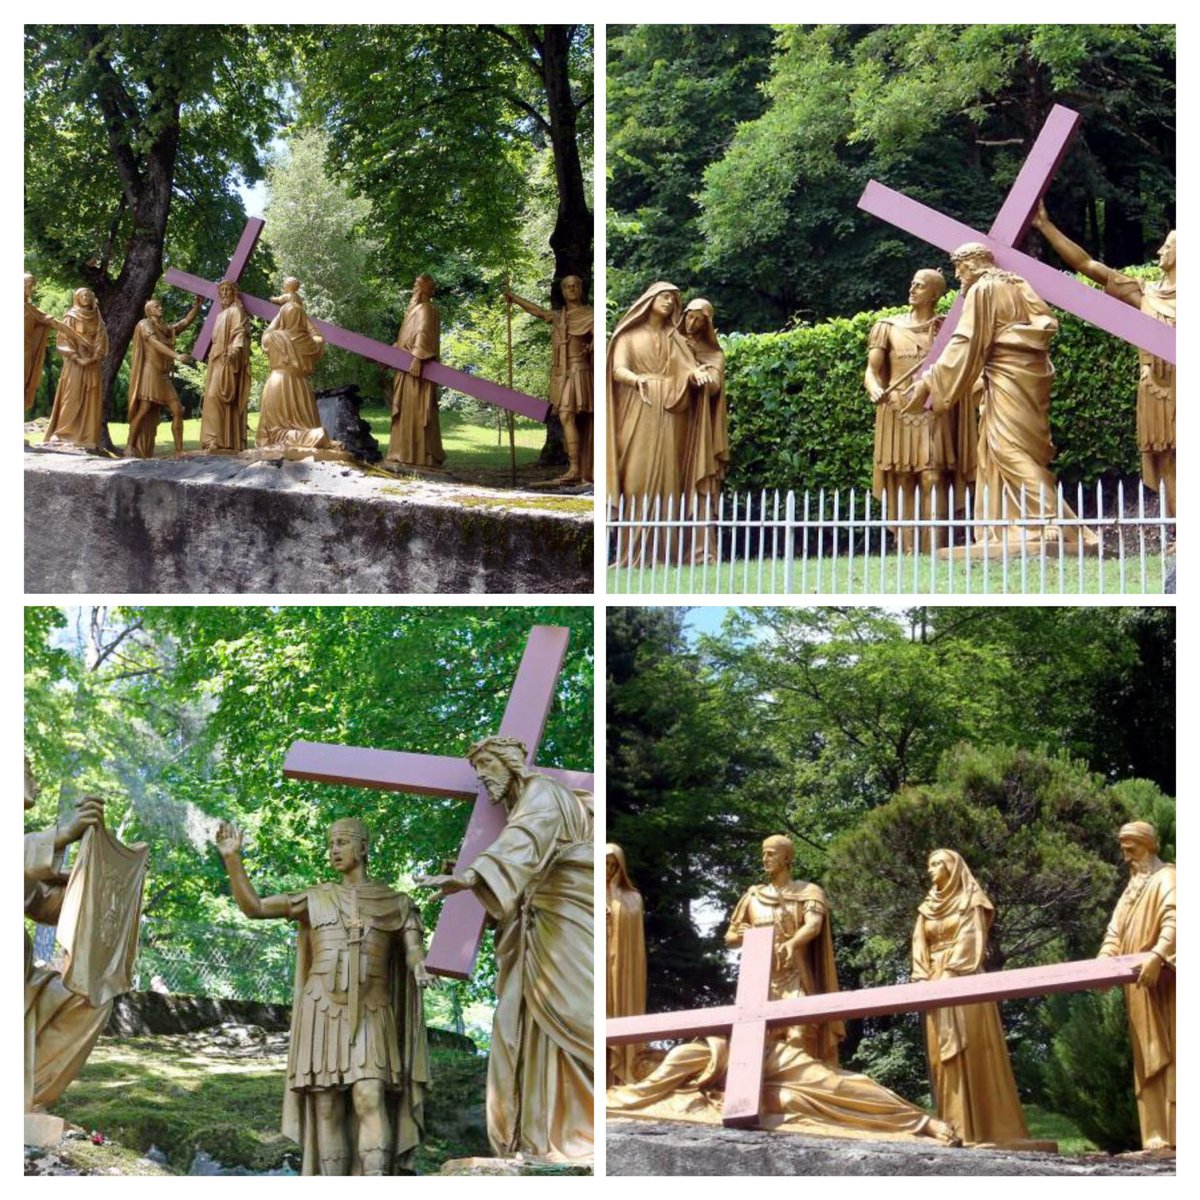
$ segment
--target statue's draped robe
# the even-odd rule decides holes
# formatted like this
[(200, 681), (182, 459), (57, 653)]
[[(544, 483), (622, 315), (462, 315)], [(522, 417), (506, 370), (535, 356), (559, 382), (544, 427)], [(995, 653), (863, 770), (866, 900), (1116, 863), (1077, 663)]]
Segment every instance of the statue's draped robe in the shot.
[[(87, 997), (68, 990), (58, 972), (34, 965), (32, 941), (25, 934), (24, 1059), (24, 1102), (26, 1111), (53, 1104), (79, 1072), (107, 1022), (111, 1009), (111, 999), (93, 1008)], [(38, 923), (57, 924), (66, 888), (55, 868), (54, 829), (24, 835), (25, 880), (25, 915)]]
[(201, 416), (200, 445), (206, 451), (243, 451), (247, 446), (246, 424), (251, 382), (249, 318), (240, 301), (236, 300), (220, 312), (215, 323), (205, 382)]
[(43, 314), (27, 299), (24, 306), (24, 333), (25, 411), (29, 412), (33, 407), (43, 371), (50, 327)]
[[(408, 1167), (424, 1130), (424, 1097), (430, 1076), (421, 991), (406, 965), (404, 931), (423, 932), (419, 912), (410, 898), (379, 883), (367, 882), (354, 887), (330, 882), (290, 895), (289, 918), (300, 923), (282, 1132), (303, 1146), (302, 1174), (320, 1174), (316, 1140), (314, 1090), (348, 1088), (362, 1079), (383, 1081), (393, 1136), (392, 1174)], [(355, 961), (348, 927), (356, 917), (364, 925), (358, 956), (358, 1027), (352, 1034), (352, 969)], [(349, 1146), (356, 1146), (354, 1111), (346, 1089), (346, 1120)], [(352, 1173), (360, 1173), (352, 1154)]]
[[(606, 382), (609, 447), (607, 486), (613, 504), (623, 497), (625, 518), (653, 517), (656, 500), (660, 506), (660, 519), (666, 521), (669, 508), (672, 518), (678, 520), (686, 486), (685, 455), (695, 393), (691, 377), (698, 364), (684, 336), (668, 322), (657, 328), (648, 318), (654, 299), (663, 292), (678, 292), (671, 284), (661, 283), (654, 285), (634, 304), (615, 329), (609, 345)], [(662, 529), (656, 534), (626, 531), (619, 562), (624, 565), (677, 561), (681, 542), (677, 531)], [(632, 376), (644, 377), (639, 385), (629, 381)]]
[(591, 811), (578, 796), (546, 777), (532, 774), (518, 783), (519, 793), (503, 832), (470, 866), (481, 878), (474, 892), (498, 926), (496, 931), (497, 995), (488, 1068), (487, 1115), (489, 1139), (497, 1156), (523, 1154), (561, 1161), (588, 1159), (593, 1155), (593, 863)]
[[(926, 375), (933, 395), (951, 406), (970, 403), (977, 383), (982, 381), (977, 448), (975, 514), (978, 521), (1001, 518), (1053, 519), (1058, 513), (1056, 481), (1048, 466), (1056, 451), (1050, 438), (1049, 401), (1054, 373), (1048, 349), (1059, 324), (1048, 307), (1022, 278), (995, 269), (984, 272), (966, 292), (962, 314), (946, 349)], [(1063, 530), (1063, 540), (1073, 544), (1078, 536), (1075, 526)], [(988, 539), (1001, 540), (1000, 530), (988, 528)], [(1062, 515), (1073, 520), (1074, 512), (1064, 504)], [(1094, 540), (1094, 535), (1084, 532), (1085, 540)]]
[[(1137, 397), (1137, 437), (1142, 459), (1142, 477), (1147, 487), (1158, 489), (1160, 482), (1159, 465), (1154, 455), (1176, 450), (1176, 386), (1175, 365), (1139, 348), (1139, 379)], [(1107, 293), (1174, 328), (1176, 322), (1176, 288), (1132, 278), (1114, 270), (1106, 287)]]
[(129, 457), (150, 458), (154, 456), (160, 408), (179, 403), (170, 375), (175, 363), (174, 348), (176, 335), (189, 321), (182, 321), (175, 325), (169, 325), (146, 316), (136, 327), (134, 333), (128, 394), (129, 435), (125, 453)]
[[(966, 1144), (1020, 1141), (1028, 1138), (998, 1008), (995, 1002), (965, 1006), (939, 1008), (924, 1014), (927, 1050), (939, 1118), (952, 1125)], [(994, 909), (959, 857), (960, 868), (946, 888), (930, 893), (919, 912), (912, 940), (913, 982), (981, 973)]]
[[(608, 1018), (640, 1015), (646, 1011), (647, 971), (643, 920), (644, 912), (642, 896), (629, 879), (622, 849), (614, 843), (606, 846), (606, 856), (613, 855), (619, 864), (618, 875), (606, 887), (606, 1014)], [(608, 1048), (608, 1083), (632, 1081), (639, 1048), (635, 1043)]]
[(262, 344), (272, 369), (264, 387), (255, 444), (257, 448), (327, 448), (331, 443), (322, 426), (310, 378), (325, 350), (325, 344), (309, 321), (301, 302), (293, 298), (285, 303), (264, 334)]
[[(391, 432), (386, 459), (418, 466), (440, 466), (445, 460), (440, 430), (436, 384), (423, 378), (415, 379), (406, 371), (396, 371), (394, 375), (391, 415)], [(409, 305), (394, 344), (424, 362), (437, 358), (440, 352), (440, 315), (431, 300), (414, 300)]]
[(1156, 1138), (1175, 1146), (1176, 1082), (1175, 1055), (1176, 992), (1176, 867), (1172, 864), (1162, 864), (1149, 875), (1133, 875), (1115, 909), (1100, 952), (1101, 956), (1157, 952), (1166, 964), (1152, 989), (1127, 984), (1124, 988), (1134, 1060), (1135, 1087), (1143, 1145)]
[[(875, 407), (872, 493), (877, 499), (887, 495), (889, 516), (898, 516), (899, 477), (934, 469), (953, 483), (957, 507), (961, 507), (965, 485), (973, 479), (977, 437), (977, 419), (975, 397), (969, 397), (949, 412), (904, 412), (894, 393)], [(876, 372), (885, 386), (904, 375), (925, 359), (944, 319), (940, 315), (920, 324), (909, 317), (900, 316), (882, 319), (873, 326), (868, 337), (868, 350), (881, 350), (886, 358), (882, 370)], [(913, 516), (914, 494), (911, 484), (904, 491), (904, 516)], [(938, 496), (938, 516), (945, 516), (948, 493), (943, 489)]]
[[(102, 364), (109, 348), (107, 330), (96, 308), (88, 312), (74, 305), (63, 317), (63, 323), (72, 329), (69, 335), (59, 330), (55, 346), (64, 359), (45, 436), (45, 443), (60, 442), (91, 448), (99, 446), (103, 415)], [(94, 360), (82, 365), (78, 362), (79, 355)]]

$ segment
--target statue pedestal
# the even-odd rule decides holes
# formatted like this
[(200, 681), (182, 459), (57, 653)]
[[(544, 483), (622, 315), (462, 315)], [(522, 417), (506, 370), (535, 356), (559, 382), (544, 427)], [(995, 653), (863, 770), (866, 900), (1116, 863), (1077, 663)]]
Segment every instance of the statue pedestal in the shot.
[(61, 1118), (48, 1113), (38, 1112), (26, 1112), (24, 1119), (24, 1145), (46, 1147), (56, 1145), (64, 1133), (65, 1121)]
[(503, 1176), (507, 1177), (528, 1176), (592, 1176), (594, 1167), (590, 1161), (566, 1163), (527, 1158), (504, 1158), (470, 1157), (448, 1160), (442, 1164), (440, 1174), (455, 1176)]
[[(1003, 541), (980, 542), (939, 549), (938, 554), (939, 559), (961, 562), (969, 559), (973, 565), (985, 561), (1000, 562), (1007, 556), (1010, 564), (1019, 563), (1022, 556), (1022, 545), (1027, 563), (1039, 562), (1044, 551), (1047, 562), (1057, 562), (1061, 544), (1056, 540), (1044, 540), (1039, 530), (1030, 530), (1024, 540), (1016, 537)], [(1062, 537), (1061, 548), (1065, 561), (1078, 556), (1077, 535), (1072, 532)], [(1098, 543), (1085, 538), (1083, 548), (1084, 557), (1095, 557), (1098, 553)]]

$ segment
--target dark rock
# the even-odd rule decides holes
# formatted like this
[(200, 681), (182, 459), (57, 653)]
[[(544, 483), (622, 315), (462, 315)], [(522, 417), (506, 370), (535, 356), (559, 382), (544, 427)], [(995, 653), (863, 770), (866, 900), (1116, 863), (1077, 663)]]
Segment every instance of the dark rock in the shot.
[(906, 1176), (1020, 1176), (1175, 1175), (1175, 1160), (1098, 1154), (1074, 1158), (1044, 1153), (952, 1148), (928, 1140), (886, 1141), (843, 1139), (685, 1123), (609, 1119), (606, 1126), (607, 1175), (671, 1175)]
[(143, 1036), (186, 1033), (229, 1024), (244, 1028), (257, 1028), (264, 1039), (266, 1030), (286, 1031), (290, 1024), (290, 1006), (286, 1005), (147, 992), (132, 992), (116, 997), (104, 1034), (114, 1036)]
[(369, 423), (361, 419), (359, 411), (364, 401), (356, 383), (332, 389), (320, 389), (316, 393), (321, 422), (327, 434), (333, 439), (341, 442), (347, 451), (363, 461), (374, 463), (380, 461), (383, 455), (379, 444), (372, 434)]

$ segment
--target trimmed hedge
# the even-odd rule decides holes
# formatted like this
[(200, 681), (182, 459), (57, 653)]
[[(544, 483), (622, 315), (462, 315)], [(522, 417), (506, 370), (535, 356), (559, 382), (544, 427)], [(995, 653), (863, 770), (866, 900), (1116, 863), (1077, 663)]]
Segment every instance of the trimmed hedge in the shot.
[[(868, 489), (871, 482), (874, 412), (863, 386), (869, 332), (876, 319), (906, 311), (900, 306), (773, 334), (732, 334), (720, 339), (726, 352), (732, 464), (727, 486), (732, 489)], [(1135, 420), (1137, 349), (1060, 310), (1060, 328), (1051, 348), (1056, 377), (1051, 399), (1051, 432), (1058, 452), (1053, 468), (1064, 485), (1092, 484), (1101, 477), (1137, 478), (1139, 470)], [(1134, 268), (1128, 274), (1157, 278), (1157, 268)], [(947, 309), (956, 293), (947, 294), (938, 310)]]

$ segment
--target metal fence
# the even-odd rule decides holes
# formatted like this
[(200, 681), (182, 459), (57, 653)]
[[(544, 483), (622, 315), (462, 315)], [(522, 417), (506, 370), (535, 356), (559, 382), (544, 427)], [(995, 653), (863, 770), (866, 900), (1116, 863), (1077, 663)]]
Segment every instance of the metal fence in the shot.
[(959, 500), (951, 487), (940, 514), (936, 493), (924, 514), (920, 494), (899, 494), (894, 513), (868, 492), (738, 492), (702, 497), (609, 498), (609, 593), (755, 594), (934, 594), (1145, 594), (1173, 590), (1174, 516), (1168, 516), (1165, 495), (1120, 483), (1075, 489), (1074, 504), (1060, 484), (1053, 495), (976, 494), (969, 487)]

